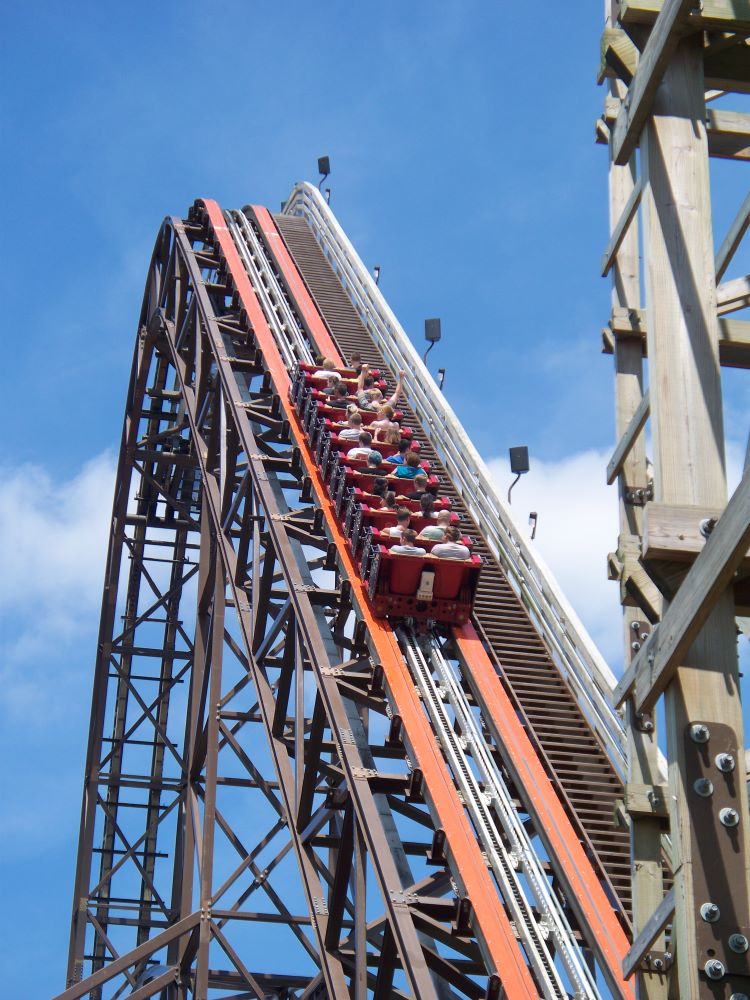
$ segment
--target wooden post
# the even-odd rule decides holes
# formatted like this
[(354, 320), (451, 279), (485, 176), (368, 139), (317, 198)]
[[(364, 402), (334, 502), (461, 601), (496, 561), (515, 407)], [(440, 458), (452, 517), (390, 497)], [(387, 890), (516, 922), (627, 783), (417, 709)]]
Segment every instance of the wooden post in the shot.
[[(662, 899), (661, 827), (659, 818), (638, 814), (630, 814), (634, 938), (644, 926)], [(639, 549), (642, 530), (642, 509), (627, 501), (629, 489), (646, 486), (646, 462), (644, 436), (639, 434), (623, 462), (618, 480), (620, 533), (618, 549), (625, 574)], [(616, 334), (614, 351), (616, 415), (616, 439), (621, 439), (643, 399), (643, 366), (641, 337)], [(640, 309), (638, 226), (634, 217), (620, 242), (612, 270), (612, 308)], [(640, 720), (630, 717), (628, 727), (628, 784), (658, 784), (658, 752), (653, 719)], [(618, 166), (611, 159), (609, 175), (610, 230), (616, 227), (637, 186), (634, 156), (626, 166)], [(621, 593), (623, 612), (625, 665), (629, 663), (634, 653), (633, 644), (639, 642), (646, 618), (633, 603), (622, 580)], [(667, 976), (654, 970), (639, 973), (638, 986), (640, 1000), (667, 1000)], [(609, 87), (613, 97), (623, 98), (625, 87), (615, 79)], [(664, 952), (664, 937), (663, 933), (654, 943), (653, 950)]]
[[(647, 292), (647, 332), (650, 373), (655, 501), (666, 504), (691, 504), (723, 509), (726, 503), (722, 409), (704, 91), (701, 35), (693, 35), (679, 42), (656, 93), (652, 112), (641, 138), (644, 192), (642, 201)], [(747, 795), (744, 781), (738, 781), (739, 823), (732, 836), (718, 821), (714, 798), (700, 798), (694, 787), (698, 744), (688, 736), (689, 726), (700, 723), (710, 732), (732, 732), (741, 755), (743, 744), (733, 600), (729, 591), (719, 601), (665, 693), (671, 829), (675, 862), (675, 920), (673, 928), (677, 962), (677, 996), (699, 998), (718, 995), (704, 972), (706, 923), (699, 914), (702, 903), (716, 902), (724, 916), (711, 930), (716, 939), (716, 956), (726, 967), (729, 935), (750, 922), (747, 910)], [(746, 992), (747, 979), (729, 974), (722, 979), (727, 995), (736, 988)], [(707, 887), (725, 886), (724, 899), (702, 899)], [(710, 766), (714, 748), (711, 735), (702, 759)]]

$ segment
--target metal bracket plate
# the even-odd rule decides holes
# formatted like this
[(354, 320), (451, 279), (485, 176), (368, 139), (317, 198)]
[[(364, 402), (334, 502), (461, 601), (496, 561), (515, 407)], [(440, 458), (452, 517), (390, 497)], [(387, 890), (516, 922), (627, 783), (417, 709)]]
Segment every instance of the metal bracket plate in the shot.
[[(750, 952), (739, 953), (731, 948), (729, 942), (732, 935), (740, 934), (750, 939), (748, 924), (749, 901), (744, 866), (741, 825), (747, 818), (740, 815), (739, 782), (744, 780), (744, 752), (738, 749), (736, 734), (731, 727), (718, 723), (703, 724), (699, 721), (686, 727), (684, 738), (687, 786), (692, 822), (690, 834), (693, 857), (707, 858), (708, 864), (693, 865), (695, 906), (699, 909), (705, 903), (715, 903), (719, 909), (719, 917), (711, 922), (696, 914), (698, 964), (702, 971), (708, 962), (719, 961), (728, 976), (717, 982), (701, 975), (702, 984), (710, 986), (706, 996), (725, 996), (725, 990), (716, 991), (715, 986), (728, 987), (750, 994)], [(733, 770), (721, 771), (716, 761), (720, 754), (731, 754), (736, 762)], [(720, 820), (725, 810), (734, 810), (739, 825), (727, 825)], [(698, 743), (691, 733), (695, 727), (707, 730)], [(707, 789), (706, 782), (710, 782), (711, 790), (708, 794), (697, 789)]]
[(416, 904), (419, 899), (418, 893), (408, 892), (398, 889), (400, 890), (390, 890), (389, 893), (391, 900), (395, 905), (404, 905), (406, 906)]
[(379, 772), (375, 769), (357, 766), (352, 768), (352, 775), (354, 779), (367, 780), (377, 777)]

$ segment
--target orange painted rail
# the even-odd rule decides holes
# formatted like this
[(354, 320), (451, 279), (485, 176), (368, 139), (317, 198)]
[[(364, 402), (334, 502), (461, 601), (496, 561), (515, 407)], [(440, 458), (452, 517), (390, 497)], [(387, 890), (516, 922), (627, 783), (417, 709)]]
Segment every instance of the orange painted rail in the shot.
[(270, 213), (265, 207), (252, 205), (251, 209), (266, 240), (266, 244), (279, 270), (283, 275), (289, 291), (317, 349), (321, 355), (334, 361), (337, 366), (346, 367), (347, 361), (342, 358), (336, 345), (312, 298), (305, 282), (295, 265)]
[[(622, 978), (622, 960), (629, 948), (628, 938), (614, 911), (600, 879), (583, 848), (555, 790), (547, 775), (473, 626), (455, 630), (455, 638), (477, 687), (477, 694), (483, 699), (485, 711), (495, 724), (516, 770), (519, 786), (525, 789), (530, 804), (536, 813), (537, 825), (549, 856), (553, 859), (575, 909), (577, 918), (587, 930), (599, 959), (606, 971), (613, 992), (624, 997), (634, 997), (633, 985)], [(316, 306), (267, 209), (252, 206), (259, 224), (267, 237), (277, 265), (293, 298), (300, 296), (295, 303), (311, 330), (315, 330)], [(338, 352), (335, 344), (324, 352), (336, 359)]]
[(621, 996), (631, 998), (636, 996), (634, 985), (622, 977), (622, 962), (630, 947), (630, 943), (558, 797), (480, 639), (472, 625), (454, 629), (454, 638), (474, 682), (476, 694), (484, 714), (493, 721), (502, 740), (503, 751), (511, 765), (518, 788), (523, 788), (535, 815), (535, 826), (565, 886), (566, 892), (581, 925), (588, 928), (599, 959), (609, 972), (611, 988), (618, 989)]

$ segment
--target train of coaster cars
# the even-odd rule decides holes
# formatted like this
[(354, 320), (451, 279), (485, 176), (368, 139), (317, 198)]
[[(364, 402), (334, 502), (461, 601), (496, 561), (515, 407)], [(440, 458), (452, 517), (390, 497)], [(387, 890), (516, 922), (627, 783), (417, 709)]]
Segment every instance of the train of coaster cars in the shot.
[[(380, 501), (373, 493), (374, 478), (386, 476), (389, 489), (394, 489), (399, 497), (398, 505), (411, 511), (410, 526), (418, 531), (435, 520), (423, 517), (419, 503), (409, 497), (415, 488), (413, 479), (395, 477), (396, 465), (389, 465), (387, 459), (398, 450), (398, 446), (379, 443), (375, 446), (384, 458), (384, 464), (376, 470), (368, 469), (366, 459), (349, 457), (348, 453), (358, 442), (340, 438), (338, 425), (347, 422), (346, 409), (331, 406), (324, 389), (327, 378), (313, 374), (318, 370), (314, 365), (297, 364), (293, 370), (290, 394), (348, 545), (366, 585), (374, 616), (408, 620), (423, 626), (432, 624), (461, 625), (469, 621), (482, 563), (475, 553), (465, 560), (436, 557), (430, 553), (436, 542), (421, 539), (419, 545), (427, 550), (425, 555), (396, 554), (390, 550), (400, 539), (388, 530), (397, 523), (395, 510), (380, 509)], [(439, 478), (430, 474), (427, 461), (420, 465), (437, 493), (434, 512), (451, 507), (449, 498), (439, 496)], [(354, 394), (358, 377), (353, 369), (340, 368), (335, 371)], [(377, 418), (375, 412), (361, 411), (364, 429)], [(412, 429), (402, 426), (402, 436), (412, 438)], [(465, 537), (461, 540), (470, 548), (472, 539)], [(457, 514), (451, 513), (451, 523), (458, 523)], [(413, 439), (411, 447), (418, 451), (419, 443)]]

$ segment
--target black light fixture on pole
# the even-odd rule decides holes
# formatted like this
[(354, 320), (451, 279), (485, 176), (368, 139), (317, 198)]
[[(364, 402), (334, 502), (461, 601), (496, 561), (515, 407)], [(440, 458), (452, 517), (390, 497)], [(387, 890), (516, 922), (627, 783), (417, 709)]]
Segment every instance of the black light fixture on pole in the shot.
[(379, 285), (379, 282), (381, 270), (381, 265), (374, 265), (373, 270), (373, 274), (376, 286)]
[(509, 448), (511, 472), (515, 474), (515, 478), (509, 487), (507, 496), (509, 505), (511, 502), (511, 491), (523, 474), (528, 472), (530, 467), (529, 463), (528, 446), (519, 446)]
[(429, 344), (423, 355), (423, 362), (427, 364), (427, 355), (437, 341), (441, 340), (441, 322), (439, 318), (425, 319), (425, 339)]
[(318, 186), (319, 190), (321, 189), (321, 185), (330, 173), (330, 160), (328, 156), (324, 156), (319, 158), (318, 159), (318, 170), (321, 176)]

